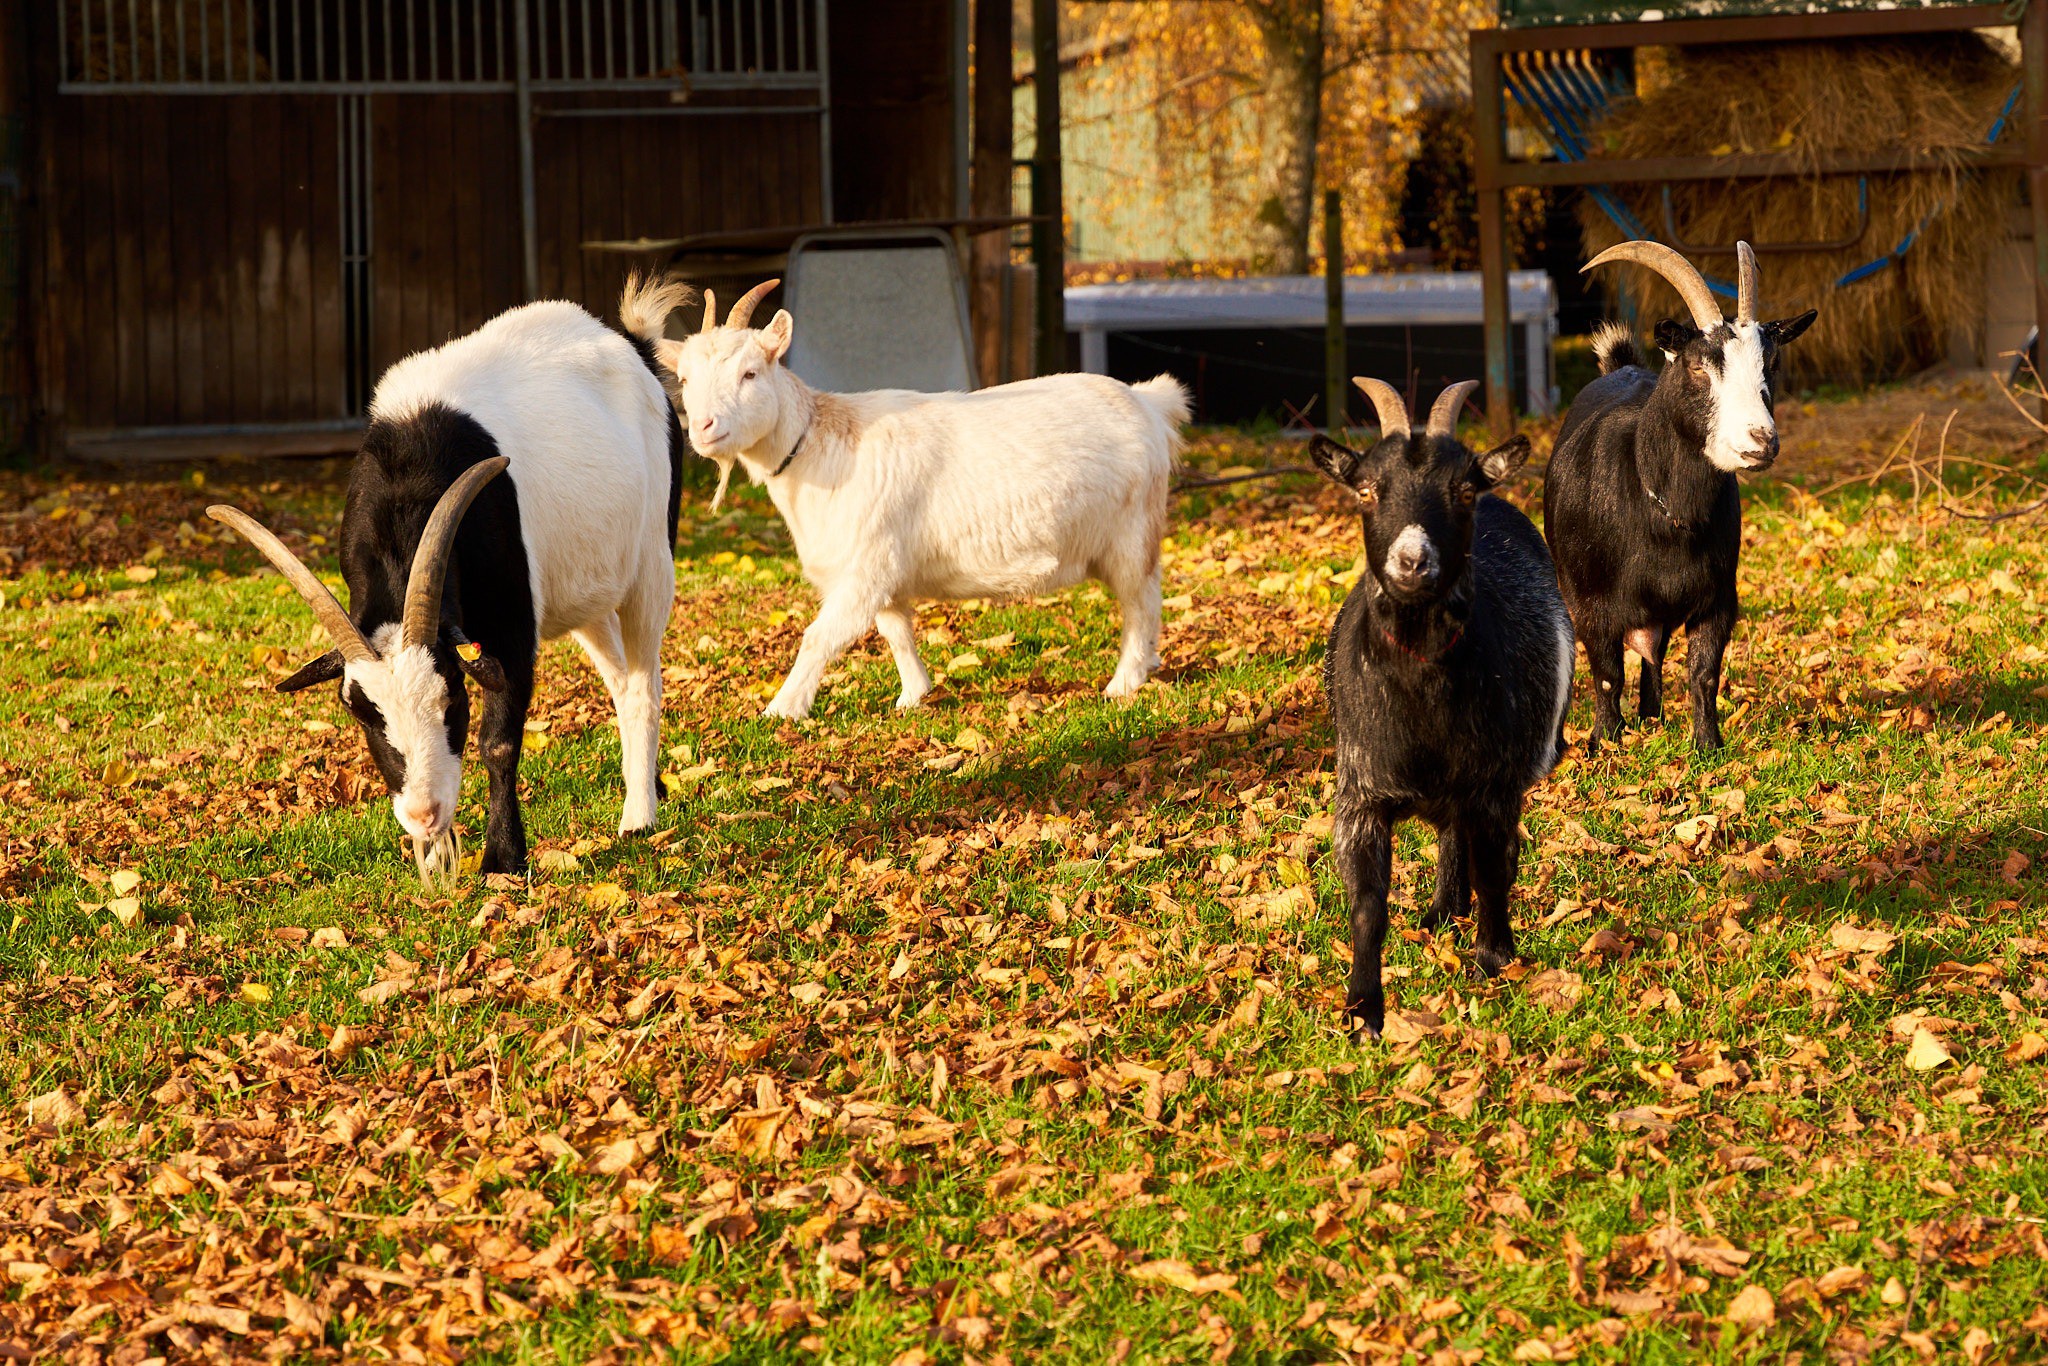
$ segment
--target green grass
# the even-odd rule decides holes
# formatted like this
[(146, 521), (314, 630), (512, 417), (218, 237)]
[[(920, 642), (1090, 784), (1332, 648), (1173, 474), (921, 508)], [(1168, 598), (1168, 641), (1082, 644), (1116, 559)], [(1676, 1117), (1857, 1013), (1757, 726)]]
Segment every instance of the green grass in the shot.
[[(0, 1095), (0, 1343), (82, 1352), (147, 1330), (149, 1352), (361, 1353), (513, 1360), (641, 1359), (649, 1343), (702, 1360), (1542, 1360), (2035, 1360), (2044, 1350), (2044, 1061), (2022, 1059), (2048, 1029), (2042, 548), (2033, 523), (1970, 527), (1857, 487), (1818, 502), (1781, 482), (1751, 486), (1741, 624), (1722, 701), (1730, 749), (1698, 760), (1681, 716), (1565, 767), (1533, 797), (1514, 911), (1525, 964), (1486, 984), (1461, 968), (1468, 930), (1431, 940), (1413, 929), (1434, 849), (1418, 826), (1400, 833), (1388, 1041), (1359, 1046), (1340, 1027), (1345, 915), (1328, 857), (1329, 735), (1316, 676), (1357, 538), (1337, 499), (1301, 483), (1196, 496), (1177, 505), (1166, 569), (1168, 681), (1122, 707), (1098, 696), (1114, 662), (1115, 610), (1098, 590), (921, 613), (926, 660), (949, 675), (924, 711), (897, 716), (893, 667), (872, 638), (834, 672), (808, 725), (758, 720), (814, 604), (765, 499), (748, 489), (726, 517), (689, 514), (667, 661), (670, 795), (655, 839), (617, 842), (618, 748), (600, 686), (571, 647), (548, 648), (525, 779), (534, 879), (423, 897), (362, 744), (325, 688), (280, 700), (267, 685), (320, 645), (302, 608), (240, 548), (171, 537), (185, 489), (124, 503), (126, 551), (33, 567), (0, 585)], [(1723, 1317), (1746, 1286), (1769, 1293), (1776, 1320), (1749, 1337)], [(331, 526), (335, 489), (250, 494)], [(1916, 1024), (1952, 1061), (1908, 1066)], [(135, 924), (102, 909), (137, 874)], [(480, 824), (481, 774), (468, 773), (464, 813)]]

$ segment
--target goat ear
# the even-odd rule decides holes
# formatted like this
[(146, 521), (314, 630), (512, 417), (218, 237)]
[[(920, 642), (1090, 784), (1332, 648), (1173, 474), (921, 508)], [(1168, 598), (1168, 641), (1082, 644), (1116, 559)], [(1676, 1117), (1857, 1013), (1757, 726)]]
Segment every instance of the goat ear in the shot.
[(467, 657), (458, 649), (457, 661), (464, 674), (488, 692), (503, 693), (507, 687), (507, 682), (502, 666), (494, 657), (479, 652), (474, 659)]
[(767, 326), (759, 330), (760, 339), (771, 361), (781, 361), (788, 351), (793, 338), (793, 318), (786, 309), (778, 310)]
[(277, 691), (284, 693), (296, 692), (310, 686), (340, 677), (344, 670), (344, 662), (339, 650), (332, 650), (308, 662), (290, 676), (275, 685)]
[(1665, 319), (1658, 322), (1654, 331), (1654, 338), (1657, 346), (1668, 358), (1673, 357), (1688, 344), (1702, 335), (1698, 329), (1671, 319)]
[(1503, 444), (1476, 457), (1473, 468), (1474, 480), (1482, 489), (1494, 487), (1506, 481), (1529, 459), (1533, 451), (1528, 436), (1518, 434)]
[(680, 375), (683, 343), (672, 339), (662, 338), (656, 340), (654, 344), (658, 362), (672, 372)]
[(1360, 454), (1320, 434), (1311, 439), (1308, 451), (1309, 457), (1316, 468), (1333, 482), (1348, 489), (1356, 489), (1356, 477), (1361, 460)]
[(1776, 344), (1781, 345), (1791, 342), (1804, 333), (1817, 318), (1817, 310), (1809, 310), (1793, 318), (1767, 323), (1764, 328)]

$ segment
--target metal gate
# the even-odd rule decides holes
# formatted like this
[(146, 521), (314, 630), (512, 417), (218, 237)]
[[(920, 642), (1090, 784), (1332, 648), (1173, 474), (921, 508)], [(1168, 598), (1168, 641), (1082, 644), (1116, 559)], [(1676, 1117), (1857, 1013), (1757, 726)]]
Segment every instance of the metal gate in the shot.
[[(78, 194), (102, 199), (69, 221), (74, 275), (107, 298), (100, 317), (138, 336), (101, 341), (88, 318), (75, 330), (70, 390), (87, 396), (103, 383), (127, 393), (131, 372), (182, 352), (185, 323), (163, 324), (147, 303), (156, 267), (229, 279), (176, 297), (254, 288), (256, 300), (217, 327), (225, 337), (250, 320), (291, 335), (331, 328), (339, 335), (304, 343), (299, 359), (318, 370), (311, 409), (272, 394), (301, 389), (300, 376), (240, 376), (244, 364), (286, 363), (259, 341), (219, 341), (238, 376), (219, 382), (210, 353), (201, 374), (101, 410), (82, 397), (72, 426), (130, 435), (342, 428), (360, 411), (390, 350), (436, 344), (439, 331), (485, 307), (542, 295), (545, 249), (569, 257), (579, 220), (540, 194), (543, 174), (577, 180), (586, 202), (631, 197), (635, 152), (659, 158), (659, 139), (634, 140), (600, 187), (578, 165), (573, 129), (590, 121), (732, 119), (815, 125), (815, 165), (803, 154), (804, 205), (831, 221), (827, 0), (54, 0), (59, 102), (75, 114), (77, 148), (103, 147)], [(204, 233), (105, 250), (93, 241), (93, 212), (140, 223), (153, 211), (192, 216), (181, 195), (230, 194), (258, 218), (275, 211), (241, 177), (274, 177), (299, 216), (292, 231), (250, 227), (249, 245), (212, 263)], [(186, 186), (175, 168), (150, 181), (149, 138), (175, 151), (194, 138), (219, 140), (223, 164)], [(451, 288), (462, 300), (438, 308), (424, 303), (435, 269), (474, 274)], [(279, 146), (248, 154), (260, 167), (234, 164), (273, 119), (290, 125)], [(495, 207), (517, 184), (516, 244)], [(575, 270), (552, 259), (555, 291), (573, 297)], [(537, 165), (536, 141), (558, 128), (551, 165)], [(165, 97), (214, 97), (207, 107)]]

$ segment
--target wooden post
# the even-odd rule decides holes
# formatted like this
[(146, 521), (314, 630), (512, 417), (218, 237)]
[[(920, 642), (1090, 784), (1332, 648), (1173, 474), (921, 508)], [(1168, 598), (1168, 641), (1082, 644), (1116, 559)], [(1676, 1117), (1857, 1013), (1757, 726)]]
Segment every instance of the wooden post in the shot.
[[(1012, 12), (1009, 0), (975, 0), (973, 19), (974, 52), (972, 90), (971, 214), (983, 218), (1005, 217), (1013, 213), (1013, 43)], [(972, 317), (980, 382), (987, 386), (1022, 377), (1008, 372), (1005, 341), (1007, 273), (1010, 262), (1010, 232), (980, 232), (970, 239)]]
[(1497, 30), (1470, 33), (1470, 69), (1474, 103), (1474, 169), (1480, 244), (1485, 361), (1484, 390), (1488, 422), (1495, 439), (1505, 439), (1513, 428), (1511, 330), (1508, 251), (1506, 241), (1503, 191), (1497, 174), (1504, 155), (1499, 55), (1494, 42)]
[(1032, 181), (1033, 257), (1037, 275), (1037, 320), (1036, 373), (1055, 374), (1067, 368), (1064, 314), (1064, 231), (1061, 162), (1060, 68), (1058, 30), (1058, 0), (1033, 0), (1035, 139)]
[(2024, 73), (2026, 134), (2031, 164), (2028, 171), (2031, 208), (2036, 334), (2033, 361), (2045, 389), (2039, 400), (2040, 415), (2048, 420), (2048, 0), (2031, 0), (2021, 22), (2022, 64)]
[(1325, 350), (1325, 427), (1333, 436), (1347, 425), (1345, 308), (1343, 291), (1344, 261), (1341, 195), (1336, 189), (1327, 189), (1324, 198), (1325, 291), (1326, 297)]

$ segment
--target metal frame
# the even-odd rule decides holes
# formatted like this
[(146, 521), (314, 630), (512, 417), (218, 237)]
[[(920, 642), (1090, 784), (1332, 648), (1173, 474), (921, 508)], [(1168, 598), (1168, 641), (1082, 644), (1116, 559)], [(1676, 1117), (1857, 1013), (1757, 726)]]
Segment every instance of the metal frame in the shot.
[(935, 246), (942, 251), (952, 280), (958, 325), (964, 342), (965, 366), (971, 390), (981, 386), (970, 315), (966, 275), (958, 231), (934, 226), (893, 226), (877, 225), (855, 225), (806, 232), (795, 238), (788, 250), (783, 306), (793, 314), (801, 312), (799, 273), (794, 267), (798, 257), (805, 252), (822, 253), (838, 248)]
[(2015, 13), (2004, 4), (1691, 19), (1481, 30), (1468, 34), (1474, 108), (1475, 173), (1485, 308), (1487, 414), (1497, 434), (1511, 430), (1506, 237), (1503, 193), (1510, 187), (1618, 184), (1895, 172), (1964, 166), (2020, 166), (2028, 171), (2034, 240), (2036, 309), (2042, 338), (2048, 338), (2048, 0), (2030, 0), (2019, 21), (2025, 94), (2016, 138), (1980, 149), (1926, 153), (1906, 149), (1812, 160), (1792, 152), (1551, 162), (1513, 162), (1506, 157), (1502, 60), (1518, 52), (1704, 45), (1901, 35), (2011, 26)]

